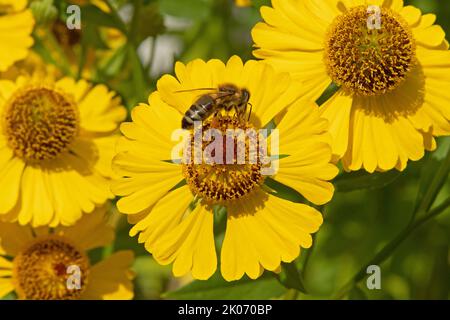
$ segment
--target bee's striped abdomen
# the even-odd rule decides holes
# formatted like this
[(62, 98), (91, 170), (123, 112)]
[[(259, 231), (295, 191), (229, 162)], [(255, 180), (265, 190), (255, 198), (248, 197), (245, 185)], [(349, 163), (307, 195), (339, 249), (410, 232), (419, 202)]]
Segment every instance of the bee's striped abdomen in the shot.
[(202, 121), (212, 114), (215, 108), (215, 102), (212, 97), (208, 95), (204, 95), (197, 100), (189, 109), (185, 114), (182, 120), (182, 129), (189, 129), (193, 127), (195, 121)]

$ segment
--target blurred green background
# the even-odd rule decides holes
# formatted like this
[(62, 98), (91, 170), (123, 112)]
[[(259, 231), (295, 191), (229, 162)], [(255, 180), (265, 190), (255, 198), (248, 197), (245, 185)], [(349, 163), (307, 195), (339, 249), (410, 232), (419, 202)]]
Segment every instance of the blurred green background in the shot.
[[(172, 278), (170, 268), (157, 265), (136, 239), (129, 238), (128, 233), (130, 227), (122, 217), (116, 213), (118, 228), (117, 238), (113, 246), (94, 252), (92, 256), (94, 260), (115, 250), (132, 248), (136, 253), (136, 299), (182, 298), (191, 299), (214, 299), (223, 298), (246, 299), (292, 298), (302, 299), (335, 298), (368, 299), (448, 299), (450, 283), (450, 210), (406, 233), (401, 233), (411, 221), (412, 215), (439, 181), (443, 183), (434, 207), (449, 197), (450, 189), (448, 177), (450, 138), (440, 138), (439, 150), (412, 164), (402, 173), (394, 172), (370, 176), (359, 173), (339, 177), (336, 183), (338, 189), (332, 203), (323, 208), (325, 220), (312, 249), (303, 251), (295, 266), (287, 264), (278, 278), (267, 272), (259, 281), (244, 280), (228, 284), (217, 276), (206, 282)], [(146, 100), (148, 93), (154, 90), (157, 79), (164, 73), (173, 73), (174, 61), (187, 62), (196, 58), (218, 58), (225, 61), (235, 53), (244, 60), (251, 59), (252, 44), (250, 32), (255, 23), (260, 21), (259, 6), (271, 2), (267, 0), (254, 0), (253, 7), (237, 8), (232, 0), (197, 0), (111, 1), (124, 21), (125, 28), (129, 28), (132, 39), (113, 49), (94, 36), (93, 30), (99, 27), (115, 27), (116, 20), (97, 13), (87, 15), (87, 30), (76, 53), (82, 57), (88, 43), (98, 52), (109, 52), (106, 58), (92, 66), (92, 81), (106, 83), (119, 92), (130, 110), (137, 102)], [(391, 249), (381, 265), (381, 290), (367, 290), (365, 276), (355, 285), (346, 286), (345, 295), (338, 295), (339, 290), (387, 244), (399, 235), (405, 238), (395, 251)], [(404, 2), (419, 7), (423, 12), (436, 14), (438, 23), (450, 34), (450, 0), (410, 0)], [(57, 8), (65, 5), (66, 1), (54, 1)], [(285, 286), (309, 292), (299, 294)], [(280, 190), (287, 197), (293, 197), (288, 190)], [(83, 69), (85, 62), (81, 57), (78, 65)], [(138, 7), (138, 15), (133, 14), (133, 7)], [(224, 232), (219, 220), (217, 230)], [(224, 214), (217, 213), (218, 221)]]

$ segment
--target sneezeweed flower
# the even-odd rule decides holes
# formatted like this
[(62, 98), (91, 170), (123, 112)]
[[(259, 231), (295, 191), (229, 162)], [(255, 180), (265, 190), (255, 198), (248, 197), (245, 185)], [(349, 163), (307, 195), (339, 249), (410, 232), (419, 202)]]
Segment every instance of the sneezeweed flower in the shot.
[(3, 54), (0, 60), (0, 71), (4, 71), (10, 67), (14, 63), (26, 57), (33, 43), (33, 39), (31, 36), (35, 22), (32, 14), (30, 10), (26, 9), (27, 4), (27, 0), (0, 0), (0, 50)]
[[(113, 161), (113, 166), (123, 178), (113, 182), (112, 191), (122, 197), (117, 204), (120, 211), (128, 215), (129, 221), (135, 225), (130, 232), (131, 237), (139, 234), (139, 240), (160, 264), (172, 264), (174, 276), (182, 276), (190, 272), (195, 279), (207, 279), (216, 271), (217, 261), (213, 230), (214, 210), (225, 207), (227, 211), (227, 226), (221, 250), (221, 273), (227, 281), (240, 279), (244, 274), (255, 280), (265, 270), (278, 271), (282, 262), (291, 262), (300, 255), (300, 247), (309, 248), (312, 242), (311, 233), (316, 232), (322, 223), (321, 214), (313, 207), (279, 198), (265, 183), (267, 177), (262, 174), (262, 162), (225, 164), (187, 161), (177, 163), (172, 156), (172, 150), (177, 143), (172, 140), (173, 133), (180, 131), (183, 115), (204, 92), (191, 89), (216, 88), (233, 85), (250, 93), (251, 112), (242, 117), (232, 111), (206, 117), (200, 126), (205, 141), (208, 127), (218, 129), (223, 133), (229, 130), (261, 129), (290, 107), (287, 113), (277, 125), (279, 151), (272, 164), (279, 169), (271, 178), (296, 190), (314, 204), (324, 204), (331, 199), (334, 189), (328, 181), (338, 173), (337, 168), (331, 162), (327, 120), (320, 119), (317, 104), (299, 99), (301, 84), (293, 82), (287, 74), (276, 73), (270, 66), (262, 62), (250, 61), (244, 64), (235, 55), (225, 64), (218, 60), (203, 61), (197, 60), (187, 64), (177, 63), (175, 69), (176, 77), (165, 75), (157, 83), (158, 90), (149, 96), (149, 105), (141, 104), (132, 111), (133, 122), (122, 124), (121, 131), (125, 136), (118, 144), (118, 154)], [(225, 140), (225, 133), (215, 137), (216, 141)], [(246, 144), (243, 148), (248, 156), (250, 145)], [(231, 151), (231, 159), (236, 159), (235, 148)], [(206, 143), (202, 146), (204, 153), (210, 145)], [(199, 129), (190, 129), (189, 136)], [(275, 144), (271, 134), (269, 144)], [(189, 148), (191, 142), (189, 138), (185, 147)], [(266, 141), (260, 140), (260, 147)]]
[(450, 84), (450, 55), (444, 32), (440, 26), (434, 24), (436, 17), (432, 14), (422, 15), (420, 10), (412, 6), (404, 6), (401, 0), (386, 1), (344, 0), (325, 1), (313, 0), (298, 1), (288, 0), (272, 0), (273, 8), (263, 7), (261, 12), (265, 22), (257, 24), (251, 33), (257, 48), (254, 52), (255, 57), (264, 59), (278, 70), (290, 72), (294, 78), (303, 81), (313, 98), (318, 98), (333, 80), (341, 89), (321, 107), (321, 115), (330, 121), (330, 131), (333, 138), (333, 153), (336, 160), (341, 158), (345, 170), (358, 170), (362, 168), (370, 172), (388, 170), (394, 168), (404, 170), (408, 161), (422, 158), (425, 150), (433, 150), (437, 147), (433, 137), (450, 134), (450, 109), (448, 104), (450, 92), (447, 88)]
[(7, 186), (0, 194), (0, 220), (11, 222), (17, 221), (22, 225), (30, 223), (34, 226), (52, 225), (71, 225), (81, 218), (82, 212), (92, 212), (96, 206), (104, 204), (112, 195), (109, 190), (109, 178), (112, 174), (110, 165), (117, 136), (118, 123), (124, 119), (126, 111), (120, 104), (120, 99), (104, 85), (92, 86), (83, 80), (77, 81), (70, 78), (63, 78), (56, 81), (39, 72), (34, 76), (19, 76), (15, 82), (8, 80), (0, 80), (0, 184)]
[(105, 217), (105, 207), (96, 209), (91, 215), (86, 215), (74, 225), (69, 227), (58, 227), (54, 229), (44, 227), (33, 230), (30, 226), (21, 226), (16, 223), (6, 223), (0, 222), (0, 299), (14, 291), (19, 299), (38, 300), (87, 299), (91, 300), (108, 299), (133, 299), (133, 289), (132, 280), (134, 275), (130, 268), (134, 259), (132, 251), (119, 251), (93, 265), (87, 255), (90, 250), (110, 244), (114, 237), (114, 229), (107, 224)]

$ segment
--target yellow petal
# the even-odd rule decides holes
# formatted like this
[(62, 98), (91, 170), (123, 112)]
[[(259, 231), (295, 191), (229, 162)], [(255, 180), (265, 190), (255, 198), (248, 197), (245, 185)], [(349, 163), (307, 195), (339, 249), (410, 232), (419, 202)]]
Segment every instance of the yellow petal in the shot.
[[(162, 162), (153, 161), (144, 167), (145, 172), (137, 174), (114, 181), (111, 186), (111, 189), (116, 195), (125, 196), (117, 202), (118, 209), (123, 213), (132, 214), (138, 213), (143, 210), (148, 209), (178, 183), (182, 180), (181, 169), (179, 165)], [(138, 163), (138, 157), (124, 157), (122, 162), (122, 158), (116, 158), (116, 165), (124, 165), (125, 161), (133, 161), (133, 165)], [(129, 168), (132, 170), (139, 170), (139, 166)]]
[(53, 218), (54, 210), (51, 197), (48, 180), (48, 173), (42, 168), (38, 166), (31, 166), (29, 165), (25, 167), (22, 179), (21, 192), (22, 196), (21, 203), (21, 209), (18, 218), (20, 224), (25, 225), (31, 222), (33, 226), (37, 227), (38, 226), (48, 225)]
[(334, 95), (320, 108), (321, 116), (329, 121), (329, 131), (332, 137), (332, 149), (334, 158), (340, 160), (347, 150), (349, 137), (349, 133), (350, 115), (352, 107), (353, 98), (345, 93), (342, 89)]
[(75, 156), (69, 154), (65, 154), (52, 164), (49, 173), (49, 183), (51, 186), (51, 192), (55, 209), (55, 216), (51, 224), (53, 226), (60, 224), (67, 225), (73, 225), (77, 220), (81, 218), (82, 212), (92, 212), (96, 205), (103, 205), (108, 199), (113, 197), (109, 190), (109, 184), (107, 180), (98, 174), (91, 171), (88, 164)]
[(279, 167), (278, 172), (275, 176), (274, 179), (296, 190), (310, 201), (318, 205), (324, 204), (330, 201), (334, 192), (334, 187), (328, 180), (332, 179), (337, 175), (339, 171), (336, 166), (330, 163), (331, 159), (331, 149), (327, 144), (319, 143), (312, 143), (302, 146), (299, 153), (279, 160)]
[(174, 263), (173, 268), (173, 274), (178, 277), (184, 276), (190, 272), (195, 279), (205, 280), (213, 275), (217, 267), (217, 260), (214, 241), (213, 228), (213, 214), (210, 210), (199, 204), (180, 224), (159, 239), (154, 245), (153, 256), (158, 263), (165, 264)]
[(123, 123), (121, 126), (121, 132), (129, 139), (120, 141), (118, 148), (122, 151), (137, 151), (136, 153), (146, 154), (154, 159), (165, 160), (170, 160), (172, 156), (172, 150), (178, 141), (172, 141), (172, 136), (176, 130), (180, 130), (182, 116), (174, 109), (162, 101), (158, 94), (152, 94), (149, 100), (150, 106), (142, 104), (134, 108), (132, 112), (132, 118), (133, 122), (129, 123)]
[(274, 271), (279, 269), (281, 262), (292, 262), (300, 253), (300, 247), (309, 248), (312, 243), (311, 233), (316, 232), (323, 221), (320, 213), (313, 208), (302, 204), (293, 203), (264, 193), (260, 190), (254, 197), (244, 202), (228, 207), (227, 228), (221, 251), (221, 271), (224, 278), (228, 281), (239, 280), (245, 273), (254, 280), (262, 274), (262, 268)]
[(440, 46), (445, 39), (445, 33), (441, 26), (435, 25), (429, 27), (421, 29), (413, 29), (414, 38), (415, 38), (418, 44), (427, 47), (431, 47), (431, 48)]
[(6, 213), (13, 209), (17, 202), (19, 198), (21, 181), (23, 172), (25, 167), (25, 163), (21, 160), (15, 157), (11, 158), (11, 151), (4, 149), (0, 149), (0, 163), (3, 162), (0, 168), (0, 184), (4, 186), (8, 186), (7, 188), (3, 188), (2, 192), (0, 194), (0, 214)]
[(81, 137), (72, 143), (71, 147), (71, 151), (84, 160), (89, 163), (92, 168), (93, 168), (104, 177), (113, 177), (113, 172), (111, 166), (113, 158), (115, 154), (115, 149), (120, 135), (111, 135), (109, 136), (102, 136), (93, 138), (89, 137), (85, 138)]
[(103, 85), (96, 85), (86, 93), (87, 94), (78, 101), (78, 105), (80, 112), (80, 124), (83, 129), (92, 132), (110, 132), (115, 130), (118, 128), (118, 124), (126, 118), (126, 109), (121, 104), (120, 98), (116, 96), (115, 92), (109, 91), (107, 87)]
[(133, 274), (130, 270), (134, 260), (134, 255), (132, 251), (119, 251), (93, 266), (90, 270), (89, 279), (86, 289), (81, 298), (87, 300), (129, 300), (134, 297), (132, 278), (133, 280)]
[(22, 12), (18, 13), (4, 15), (0, 17), (0, 71), (4, 71), (13, 64), (13, 63), (26, 57), (30, 48), (33, 44), (33, 38), (30, 36), (35, 22), (30, 9)]
[(10, 278), (0, 278), (0, 299), (7, 295), (11, 292), (15, 290), (14, 283), (13, 285), (13, 280)]
[(8, 256), (15, 256), (28, 245), (33, 241), (33, 236), (30, 228), (20, 225), (16, 223), (6, 223), (0, 222), (0, 245), (1, 251), (5, 252)]
[(0, 257), (0, 270), (12, 270), (12, 266), (13, 266), (11, 261), (8, 260), (1, 256)]
[(307, 100), (298, 100), (291, 106), (276, 128), (279, 130), (279, 155), (294, 155), (303, 152), (302, 147), (303, 144), (319, 143), (323, 142), (330, 143), (330, 137), (327, 132), (329, 127), (328, 122), (324, 119), (320, 118), (319, 108), (315, 103)]
[(417, 8), (413, 6), (405, 6), (407, 7), (403, 7), (400, 13), (410, 26), (412, 26), (417, 25), (420, 21), (422, 16), (422, 12)]
[(109, 225), (105, 215), (106, 207), (102, 205), (102, 207), (95, 209), (92, 213), (86, 214), (74, 225), (69, 227), (58, 227), (55, 232), (60, 233), (75, 242), (80, 249), (87, 251), (96, 248), (105, 246), (111, 243), (114, 238), (114, 230), (111, 225)]
[(160, 239), (164, 234), (169, 232), (179, 224), (180, 224), (184, 215), (193, 199), (193, 195), (190, 191), (188, 186), (184, 186), (170, 192), (155, 204), (153, 208), (143, 217), (136, 224), (130, 231), (130, 236), (135, 236), (138, 232), (142, 232), (139, 238), (139, 242), (144, 242), (147, 249), (152, 252), (154, 248), (154, 243)]
[[(351, 124), (352, 130), (350, 134), (350, 141), (349, 148), (343, 159), (344, 168), (352, 170), (358, 170), (362, 168), (370, 172), (381, 169), (383, 171), (392, 169), (399, 162), (405, 166), (408, 160), (417, 160), (423, 157), (424, 153), (424, 144), (422, 134), (416, 130), (410, 121), (404, 116), (397, 112), (396, 116), (392, 109), (394, 106), (400, 109), (406, 104), (408, 99), (398, 100), (391, 96), (391, 100), (385, 98), (385, 100), (377, 100), (362, 98), (355, 101), (355, 107), (352, 113), (351, 120)], [(373, 110), (378, 110), (374, 114)]]

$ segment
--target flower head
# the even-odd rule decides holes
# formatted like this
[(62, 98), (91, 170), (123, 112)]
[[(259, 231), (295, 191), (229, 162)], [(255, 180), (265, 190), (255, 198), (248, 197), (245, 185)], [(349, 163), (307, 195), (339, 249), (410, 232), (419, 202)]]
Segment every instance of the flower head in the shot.
[[(331, 163), (327, 120), (320, 119), (317, 106), (311, 102), (299, 100), (301, 84), (292, 81), (288, 75), (277, 73), (265, 63), (252, 61), (243, 64), (239, 57), (232, 57), (226, 65), (217, 60), (204, 61), (196, 60), (186, 65), (177, 62), (175, 69), (176, 77), (165, 75), (158, 81), (157, 90), (149, 97), (149, 105), (138, 105), (132, 112), (133, 122), (122, 124), (121, 130), (125, 136), (118, 145), (118, 153), (112, 164), (122, 178), (113, 183), (112, 191), (123, 198), (118, 201), (118, 209), (129, 216), (129, 221), (135, 225), (130, 232), (131, 237), (139, 234), (139, 240), (160, 264), (173, 264), (173, 275), (181, 276), (191, 272), (194, 278), (207, 280), (216, 270), (217, 261), (213, 227), (215, 214), (223, 208), (227, 210), (227, 226), (221, 250), (221, 273), (226, 280), (237, 280), (245, 274), (254, 279), (260, 276), (264, 269), (278, 271), (282, 262), (291, 262), (300, 255), (300, 247), (308, 248), (312, 241), (311, 234), (317, 231), (322, 222), (321, 214), (311, 206), (282, 199), (265, 182), (273, 179), (294, 189), (314, 204), (324, 204), (332, 198), (334, 188), (328, 181), (337, 174), (337, 168)], [(282, 118), (274, 131), (264, 135), (262, 130), (276, 117)], [(198, 123), (188, 130), (181, 131), (182, 125), (201, 119)], [(239, 140), (246, 132), (255, 139)], [(178, 152), (176, 140), (183, 136)], [(278, 169), (271, 172), (269, 167)], [(270, 163), (262, 160), (272, 159)]]
[(87, 254), (89, 250), (107, 245), (113, 240), (114, 230), (107, 224), (104, 213), (106, 208), (102, 207), (91, 214), (85, 216), (73, 226), (50, 229), (45, 227), (34, 230), (28, 226), (21, 226), (15, 223), (6, 223), (0, 222), (0, 299), (11, 292), (16, 292), (19, 299), (34, 300), (101, 299), (131, 299), (133, 295), (132, 280), (133, 274), (130, 268), (134, 258), (131, 251), (120, 251), (93, 265)]
[(75, 81), (69, 78), (65, 78), (55, 81), (50, 77), (45, 77), (39, 72), (34, 76), (19, 76), (15, 82), (8, 80), (0, 80), (0, 111), (0, 183), (8, 186), (7, 191), (0, 194), (0, 220), (17, 221), (23, 225), (31, 223), (35, 226), (49, 225), (54, 226), (59, 224), (70, 225), (76, 222), (81, 216), (82, 212), (92, 212), (96, 206), (101, 205), (112, 196), (109, 191), (108, 178), (112, 175), (110, 165), (117, 136), (116, 132), (119, 122), (125, 118), (125, 110), (120, 104), (120, 100), (103, 85), (92, 86), (83, 80)]
[(450, 96), (444, 85), (450, 83), (450, 56), (445, 34), (440, 26), (434, 25), (436, 17), (431, 14), (422, 15), (419, 9), (412, 6), (404, 6), (402, 0), (386, 1), (348, 1), (340, 0), (326, 1), (308, 0), (304, 1), (282, 0), (272, 0), (273, 7), (262, 7), (261, 12), (265, 22), (257, 24), (251, 33), (257, 47), (254, 56), (263, 59), (280, 71), (288, 71), (296, 79), (303, 81), (312, 98), (317, 99), (333, 81), (340, 89), (321, 108), (321, 115), (329, 121), (334, 159), (341, 159), (345, 170), (385, 171), (394, 168), (404, 170), (409, 160), (418, 160), (424, 156), (424, 150), (433, 150), (437, 147), (433, 137), (450, 134), (450, 115), (447, 101)]

